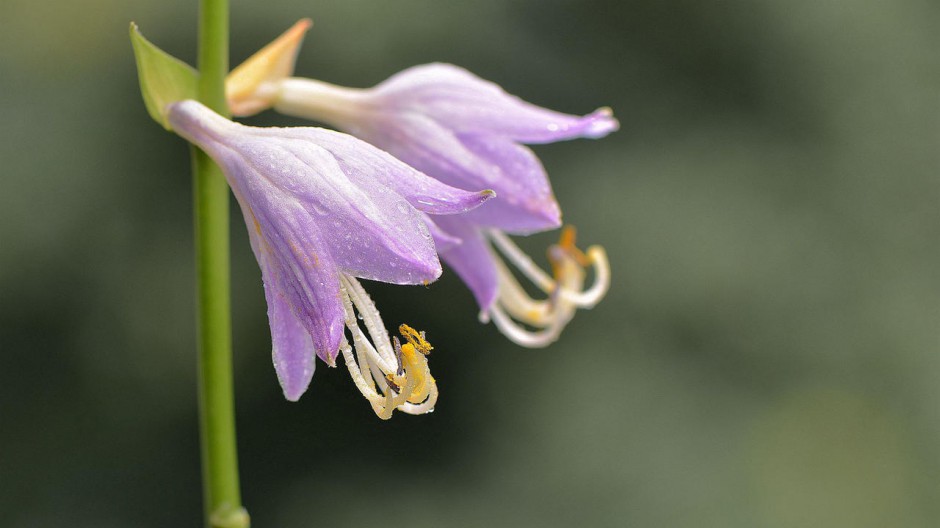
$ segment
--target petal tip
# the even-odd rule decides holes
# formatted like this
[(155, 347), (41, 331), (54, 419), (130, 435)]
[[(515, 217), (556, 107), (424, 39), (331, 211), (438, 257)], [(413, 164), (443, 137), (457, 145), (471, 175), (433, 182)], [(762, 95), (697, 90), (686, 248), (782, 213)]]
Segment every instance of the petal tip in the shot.
[(594, 139), (601, 138), (620, 129), (619, 121), (613, 115), (613, 110), (609, 107), (603, 107), (584, 117), (585, 125), (583, 136)]
[(293, 402), (297, 402), (300, 398), (306, 391), (306, 386), (302, 389), (293, 388), (289, 389), (282, 386), (284, 396), (286, 400)]
[(490, 189), (486, 189), (473, 194), (474, 200), (466, 206), (464, 210), (459, 212), (465, 212), (473, 210), (479, 207), (492, 199), (497, 197), (496, 191)]
[(427, 283), (431, 283), (437, 281), (441, 277), (443, 270), (439, 260), (435, 257), (433, 266), (428, 267), (427, 271), (428, 273), (427, 278), (423, 282)]
[(491, 311), (497, 300), (498, 294), (498, 289), (492, 290), (478, 290), (472, 289), (472, 292), (479, 307), (478, 320), (484, 324), (490, 322), (491, 316)]
[(334, 366), (337, 357), (339, 353), (340, 343), (343, 337), (344, 329), (344, 323), (342, 319), (331, 321), (326, 331), (326, 335), (321, 335), (314, 339), (314, 349), (316, 356), (330, 366)]
[(322, 360), (330, 367), (336, 367), (336, 359), (339, 354), (339, 347), (331, 352), (329, 351), (322, 354), (317, 350), (317, 356)]
[(275, 362), (275, 368), (282, 391), (285, 399), (292, 402), (296, 402), (307, 390), (311, 381), (313, 373), (312, 369), (304, 368), (302, 373), (298, 372), (292, 372), (283, 368), (279, 368), (278, 364)]

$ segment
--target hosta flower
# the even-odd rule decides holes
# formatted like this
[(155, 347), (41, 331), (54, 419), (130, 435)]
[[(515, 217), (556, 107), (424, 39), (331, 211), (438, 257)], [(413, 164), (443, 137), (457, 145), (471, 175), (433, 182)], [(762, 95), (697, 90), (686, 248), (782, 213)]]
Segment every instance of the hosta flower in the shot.
[[(395, 408), (408, 412), (425, 412), (433, 406), (437, 393), (424, 356), (431, 350), (421, 334), (403, 325), (404, 345), (389, 337), (374, 305), (355, 277), (398, 284), (425, 284), (438, 278), (441, 272), (427, 216), (464, 213), (492, 197), (492, 191), (470, 192), (444, 185), (368, 144), (344, 134), (316, 128), (254, 128), (231, 122), (196, 101), (182, 101), (169, 106), (168, 118), (173, 130), (205, 151), (220, 165), (244, 215), (254, 253), (261, 268), (272, 336), (274, 365), (286, 398), (296, 401), (307, 388), (314, 370), (314, 354), (332, 366), (341, 350), (354, 381), (381, 417), (389, 417)], [(352, 337), (355, 354), (345, 338), (344, 325)], [(367, 331), (360, 329), (360, 318)]]
[[(524, 346), (542, 346), (554, 341), (577, 309), (591, 307), (603, 297), (609, 284), (609, 269), (604, 249), (595, 246), (582, 253), (574, 244), (574, 230), (564, 232), (561, 242), (548, 250), (554, 275), (543, 272), (505, 235), (519, 235), (558, 228), (561, 224), (559, 208), (541, 162), (524, 144), (546, 143), (579, 137), (600, 138), (620, 127), (608, 107), (582, 117), (564, 114), (531, 105), (460, 68), (445, 64), (431, 64), (407, 69), (371, 89), (345, 88), (313, 80), (287, 77), (282, 71), (269, 75), (252, 90), (239, 89), (244, 83), (232, 78), (228, 87), (230, 106), (236, 113), (254, 113), (266, 104), (280, 112), (325, 122), (371, 143), (417, 169), (449, 185), (464, 189), (491, 188), (499, 197), (465, 216), (433, 219), (444, 232), (462, 243), (442, 245), (440, 254), (471, 289), (479, 305), (483, 322), (492, 319), (504, 334)], [(506, 260), (548, 296), (543, 301), (530, 298), (506, 266)], [(584, 287), (585, 267), (594, 267), (595, 282), (589, 289)], [(251, 58), (241, 68), (253, 64)]]

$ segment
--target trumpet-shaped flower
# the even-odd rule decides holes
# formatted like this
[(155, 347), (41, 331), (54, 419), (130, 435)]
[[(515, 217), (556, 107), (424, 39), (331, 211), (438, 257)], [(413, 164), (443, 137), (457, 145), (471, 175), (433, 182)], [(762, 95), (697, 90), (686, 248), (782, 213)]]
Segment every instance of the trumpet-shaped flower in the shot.
[[(402, 326), (406, 345), (390, 342), (377, 310), (355, 277), (398, 284), (427, 284), (441, 274), (428, 215), (447, 215), (467, 212), (493, 196), (492, 191), (469, 192), (442, 184), (367, 143), (341, 133), (315, 128), (254, 128), (231, 122), (196, 101), (181, 101), (168, 107), (168, 120), (176, 132), (205, 151), (220, 165), (244, 215), (253, 251), (261, 269), (272, 336), (274, 366), (286, 398), (296, 401), (308, 387), (314, 370), (314, 354), (332, 366), (341, 350), (355, 382), (380, 416), (387, 418), (395, 408), (410, 412), (425, 412), (433, 406), (437, 393), (424, 356), (431, 349), (421, 334)], [(343, 327), (349, 330), (358, 355), (352, 355)], [(364, 320), (369, 338), (358, 326)]]
[[(574, 244), (574, 230), (564, 232), (560, 243), (548, 249), (553, 277), (538, 268), (505, 234), (526, 234), (560, 227), (560, 210), (543, 167), (532, 151), (523, 145), (577, 138), (601, 138), (620, 127), (608, 107), (582, 117), (550, 111), (530, 104), (454, 65), (432, 64), (407, 69), (371, 89), (345, 88), (314, 80), (270, 75), (252, 92), (238, 89), (238, 84), (229, 85), (231, 108), (251, 114), (267, 103), (279, 112), (325, 122), (375, 145), (441, 182), (463, 189), (491, 188), (500, 197), (465, 215), (433, 219), (444, 233), (461, 240), (460, 244), (441, 244), (441, 256), (469, 286), (479, 304), (481, 321), (493, 320), (503, 333), (519, 344), (536, 347), (553, 342), (578, 308), (590, 308), (602, 298), (609, 285), (609, 269), (604, 249), (595, 246), (582, 253)], [(500, 254), (548, 296), (543, 300), (535, 300), (526, 295)], [(585, 267), (594, 267), (595, 282), (589, 289), (584, 286)]]

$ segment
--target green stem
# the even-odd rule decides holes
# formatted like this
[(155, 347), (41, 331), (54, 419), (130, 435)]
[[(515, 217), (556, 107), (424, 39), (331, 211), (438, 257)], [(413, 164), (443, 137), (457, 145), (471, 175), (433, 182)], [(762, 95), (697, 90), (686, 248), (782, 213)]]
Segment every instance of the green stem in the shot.
[[(220, 169), (200, 150), (193, 147), (195, 244), (198, 291), (199, 393), (200, 427), (206, 521), (210, 528), (243, 528), (249, 525), (248, 515), (241, 506), (235, 433), (231, 335), (229, 251), (229, 201), (228, 188)], [(228, 0), (201, 0), (199, 19), (199, 43), (198, 60), (200, 101), (221, 114), (228, 115), (224, 94), (224, 83), (228, 68)]]

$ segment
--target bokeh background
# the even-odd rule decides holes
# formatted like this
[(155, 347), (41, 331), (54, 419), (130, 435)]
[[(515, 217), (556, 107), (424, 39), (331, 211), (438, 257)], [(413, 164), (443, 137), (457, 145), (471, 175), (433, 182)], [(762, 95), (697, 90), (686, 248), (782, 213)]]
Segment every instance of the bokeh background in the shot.
[[(434, 61), (456, 62), (535, 103), (576, 114), (610, 104), (623, 124), (610, 139), (538, 146), (568, 220), (578, 226), (582, 242), (606, 245), (615, 275), (610, 294), (596, 310), (579, 313), (558, 343), (545, 350), (520, 349), (477, 321), (472, 298), (452, 273), (428, 289), (368, 285), (390, 326), (404, 321), (427, 330), (435, 346), (432, 367), (443, 393), (435, 414), (378, 421), (344, 372), (319, 366), (311, 390), (296, 405), (282, 400), (273, 371), (261, 284), (240, 217), (233, 217), (233, 284), (238, 425), (244, 499), (257, 527), (393, 525), (415, 527), (927, 527), (940, 525), (940, 53), (940, 6), (928, 0), (631, 0), (625, 1), (233, 0), (232, 61), (235, 65), (303, 15), (315, 20), (298, 63), (298, 74), (353, 86), (369, 86), (410, 65)], [(133, 19), (154, 43), (193, 63), (196, 2), (176, 0), (1, 1), (0, 18), (0, 527), (198, 527), (201, 514), (196, 408), (190, 178), (186, 145), (150, 121), (140, 100), (126, 25)], [(520, 242), (540, 259), (554, 234)], [(254, 123), (297, 123), (266, 113)]]

